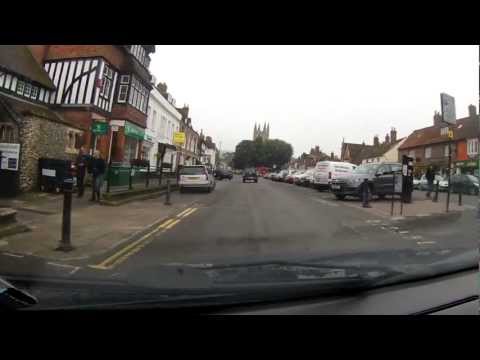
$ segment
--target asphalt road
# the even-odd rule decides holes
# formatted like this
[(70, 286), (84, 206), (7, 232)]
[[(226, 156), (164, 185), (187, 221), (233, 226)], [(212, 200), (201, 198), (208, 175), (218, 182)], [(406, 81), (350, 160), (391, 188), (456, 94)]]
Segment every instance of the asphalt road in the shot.
[(477, 247), (477, 222), (474, 211), (465, 211), (460, 217), (422, 219), (401, 223), (393, 222), (361, 210), (361, 202), (338, 202), (331, 194), (293, 185), (260, 179), (258, 183), (242, 183), (241, 178), (237, 177), (231, 181), (217, 182), (216, 190), (210, 194), (200, 194), (192, 207), (196, 210), (176, 223), (171, 227), (155, 234), (141, 249), (125, 257), (110, 270), (112, 274), (122, 276), (143, 276), (142, 269), (149, 269), (164, 264), (180, 264), (195, 265), (247, 263), (267, 261), (301, 261), (346, 253), (373, 252), (381, 250), (410, 249), (417, 250), (459, 248), (471, 249)]
[[(81, 264), (47, 264), (38, 259), (28, 265), (29, 259), (3, 255), (0, 259), (0, 272), (29, 266), (45, 274), (60, 275), (79, 279), (89, 277), (107, 279), (122, 277), (138, 277), (142, 270), (168, 264), (225, 264), (282, 260), (287, 261), (300, 261), (344, 254), (385, 250), (406, 249), (418, 250), (459, 248), (472, 249), (477, 247), (478, 223), (475, 210), (467, 210), (461, 216), (446, 218), (421, 218), (414, 221), (399, 223), (372, 214), (363, 210), (359, 201), (338, 202), (331, 194), (289, 184), (273, 182), (260, 178), (258, 183), (243, 183), (237, 175), (232, 181), (218, 181), (216, 188), (212, 193), (197, 193), (176, 194), (172, 200), (188, 200), (190, 207), (168, 220), (141, 238), (97, 259), (91, 259)], [(476, 204), (476, 197), (465, 201)]]

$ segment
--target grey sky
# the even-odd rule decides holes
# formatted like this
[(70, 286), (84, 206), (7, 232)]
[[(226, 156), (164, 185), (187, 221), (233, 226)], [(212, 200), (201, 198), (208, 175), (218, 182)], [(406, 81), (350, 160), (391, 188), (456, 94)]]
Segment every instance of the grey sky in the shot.
[(243, 139), (251, 139), (254, 123), (270, 122), (270, 137), (282, 139), (293, 144), (295, 157), (318, 144), (323, 151), (339, 154), (342, 137), (347, 141), (372, 143), (375, 133), (382, 138), (394, 125), (400, 137), (406, 136), (414, 129), (432, 125), (434, 110), (440, 110), (440, 93), (445, 91), (456, 98), (457, 117), (466, 117), (468, 104), (478, 105), (479, 82), (477, 46), (200, 46), (168, 46), (158, 45), (152, 58), (151, 71), (158, 81), (165, 81), (178, 105), (189, 104), (194, 128), (212, 136), (217, 145), (222, 142), (222, 150), (234, 150), (236, 144)]

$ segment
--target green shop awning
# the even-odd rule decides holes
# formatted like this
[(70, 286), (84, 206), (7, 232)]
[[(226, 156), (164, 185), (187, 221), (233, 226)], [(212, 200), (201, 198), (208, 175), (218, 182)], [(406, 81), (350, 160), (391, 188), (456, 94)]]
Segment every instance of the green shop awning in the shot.
[(134, 124), (127, 121), (125, 121), (125, 125), (124, 130), (125, 136), (128, 136), (134, 138), (138, 140), (144, 140), (145, 133), (144, 129)]

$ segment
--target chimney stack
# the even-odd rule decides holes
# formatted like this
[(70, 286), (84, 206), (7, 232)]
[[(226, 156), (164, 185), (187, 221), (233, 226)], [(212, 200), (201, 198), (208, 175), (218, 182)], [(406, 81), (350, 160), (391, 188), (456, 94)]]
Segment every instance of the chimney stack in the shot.
[(442, 116), (439, 112), (435, 111), (434, 116), (434, 124), (432, 125), (437, 126), (441, 126), (443, 124), (442, 120)]
[(477, 110), (475, 106), (473, 105), (469, 105), (468, 107), (469, 117), (471, 118), (475, 118), (477, 115)]
[(320, 153), (320, 150), (318, 145), (316, 146), (315, 147), (315, 153), (318, 154)]
[(379, 139), (378, 135), (376, 135), (374, 136), (373, 145), (375, 146), (379, 146)]
[(390, 142), (390, 137), (388, 133), (387, 133), (385, 137), (385, 144), (389, 144)]
[(397, 134), (396, 129), (392, 127), (390, 133), (390, 143), (395, 143), (397, 140)]

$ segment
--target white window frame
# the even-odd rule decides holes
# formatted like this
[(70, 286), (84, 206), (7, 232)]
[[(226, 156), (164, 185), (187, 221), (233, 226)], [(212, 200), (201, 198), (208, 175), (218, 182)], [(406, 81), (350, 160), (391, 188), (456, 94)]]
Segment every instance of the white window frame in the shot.
[(32, 86), (30, 83), (25, 83), (24, 88), (23, 96), (30, 98), (29, 97), (31, 96)]
[(20, 80), (18, 80), (16, 85), (16, 89), (15, 90), (17, 94), (23, 95), (24, 93), (26, 83), (24, 81)]
[(469, 156), (473, 156), (478, 154), (479, 150), (479, 142), (478, 138), (470, 138), (472, 139), (467, 139), (467, 155)]
[(33, 99), (37, 99), (39, 91), (39, 88), (35, 86), (32, 86), (32, 88), (30, 98)]
[(440, 134), (441, 136), (445, 136), (449, 134), (448, 133), (449, 128), (447, 127), (443, 127), (442, 129), (441, 127)]
[(425, 146), (425, 150), (424, 155), (425, 159), (430, 159), (431, 157), (432, 151), (432, 147), (430, 146), (426, 147)]
[[(128, 89), (129, 85), (123, 84), (122, 83), (119, 87), (119, 92), (117, 100), (118, 103), (124, 103), (127, 101), (128, 93)], [(126, 89), (124, 95), (124, 97), (122, 97), (122, 89)]]
[(130, 75), (121, 75), (120, 80), (120, 84), (129, 84), (130, 82)]
[(449, 155), (449, 148), (448, 144), (444, 146), (444, 157), (448, 157)]

